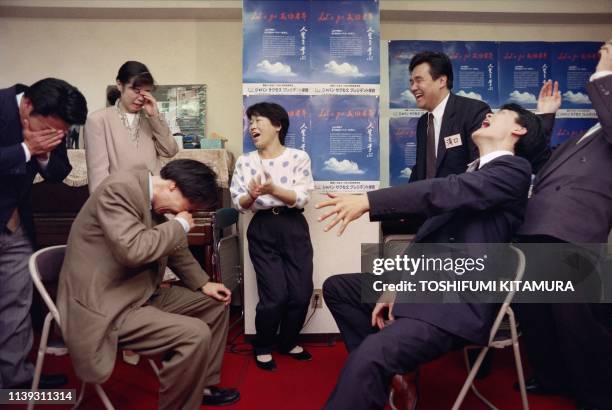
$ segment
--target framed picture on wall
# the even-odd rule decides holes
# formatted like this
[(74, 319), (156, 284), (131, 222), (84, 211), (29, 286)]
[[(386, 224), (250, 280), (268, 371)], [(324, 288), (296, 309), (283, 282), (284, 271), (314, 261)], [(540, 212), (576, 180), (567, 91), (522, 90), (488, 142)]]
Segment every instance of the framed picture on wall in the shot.
[[(206, 135), (206, 84), (190, 84), (188, 85), (157, 85), (153, 94), (157, 102), (158, 108), (161, 114), (164, 115), (172, 133), (193, 134), (204, 136)], [(115, 87), (114, 85), (109, 85), (106, 92)]]

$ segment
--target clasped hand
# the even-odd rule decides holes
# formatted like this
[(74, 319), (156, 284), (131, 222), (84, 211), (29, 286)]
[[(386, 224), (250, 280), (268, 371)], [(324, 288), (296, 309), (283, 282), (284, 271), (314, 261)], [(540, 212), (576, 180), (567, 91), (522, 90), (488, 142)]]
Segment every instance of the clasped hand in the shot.
[(265, 172), (263, 181), (260, 174), (259, 174), (248, 183), (248, 190), (250, 195), (254, 200), (260, 196), (269, 194), (274, 195), (275, 186), (272, 181), (271, 175)]

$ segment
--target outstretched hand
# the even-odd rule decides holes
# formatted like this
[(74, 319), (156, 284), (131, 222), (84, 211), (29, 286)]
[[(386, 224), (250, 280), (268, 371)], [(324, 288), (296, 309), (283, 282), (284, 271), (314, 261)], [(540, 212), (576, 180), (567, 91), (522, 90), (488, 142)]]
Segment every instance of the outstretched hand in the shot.
[(323, 230), (327, 232), (339, 223), (338, 236), (342, 235), (349, 223), (360, 217), (365, 213), (369, 211), (369, 201), (367, 195), (363, 194), (355, 195), (339, 195), (328, 193), (329, 200), (321, 202), (315, 205), (315, 208), (334, 207), (317, 219), (320, 222), (333, 215), (334, 217), (328, 225)]
[(610, 39), (605, 43), (603, 44), (599, 51), (600, 59), (596, 67), (596, 72), (603, 71), (612, 71), (612, 39)]
[(541, 88), (538, 99), (536, 112), (542, 114), (552, 114), (556, 113), (559, 109), (561, 105), (562, 99), (561, 94), (559, 90), (559, 86), (558, 81), (547, 80)]

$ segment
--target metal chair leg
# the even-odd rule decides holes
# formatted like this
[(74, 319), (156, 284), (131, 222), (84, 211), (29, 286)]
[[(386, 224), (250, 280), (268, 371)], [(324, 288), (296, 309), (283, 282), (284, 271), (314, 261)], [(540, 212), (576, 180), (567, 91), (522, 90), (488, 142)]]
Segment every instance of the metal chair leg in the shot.
[[(45, 357), (50, 329), (53, 318), (52, 314), (48, 313), (45, 318), (42, 332), (38, 350), (36, 364), (31, 389), (32, 393), (38, 391), (42, 369)], [(33, 400), (28, 402), (27, 410), (33, 409), (35, 405)]]
[(152, 369), (156, 375), (157, 376), (159, 377), (160, 370), (156, 363), (152, 359), (148, 359), (148, 361)]
[(473, 382), (480, 367), (483, 361), (485, 356), (489, 349), (489, 347), (484, 347), (479, 354), (475, 362), (473, 367), (470, 369), (469, 361), (466, 349), (464, 349), (464, 358), (466, 367), (469, 372), (468, 376), (462, 387), (460, 392), (452, 407), (452, 410), (458, 410), (463, 402), (467, 394), (469, 388), (471, 388), (478, 397), (486, 404), (492, 409), (496, 409), (487, 399), (482, 396), (474, 386)]
[(87, 383), (86, 382), (82, 382), (81, 386), (81, 390), (78, 398), (76, 402), (72, 408), (74, 410), (78, 408), (82, 403), (85, 393)]
[(528, 410), (529, 408), (524, 375), (522, 365), (518, 335), (516, 323), (514, 313), (510, 307), (507, 312), (510, 322), (511, 335), (512, 339), (512, 344), (517, 374), (520, 390), (521, 396), (522, 406), (524, 410)]
[(103, 389), (99, 384), (95, 384), (94, 386), (97, 393), (104, 405), (106, 410), (115, 410), (110, 400)]

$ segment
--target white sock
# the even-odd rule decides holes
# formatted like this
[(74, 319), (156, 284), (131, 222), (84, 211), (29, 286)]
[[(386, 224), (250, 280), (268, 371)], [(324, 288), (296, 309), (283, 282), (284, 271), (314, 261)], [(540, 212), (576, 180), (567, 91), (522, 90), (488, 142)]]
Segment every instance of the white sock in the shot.
[(261, 354), (263, 355), (258, 355), (256, 356), (258, 361), (261, 362), (270, 362), (272, 359), (272, 355), (270, 354)]
[(304, 350), (301, 346), (297, 345), (292, 349), (291, 349), (289, 353), (296, 354), (303, 352)]

